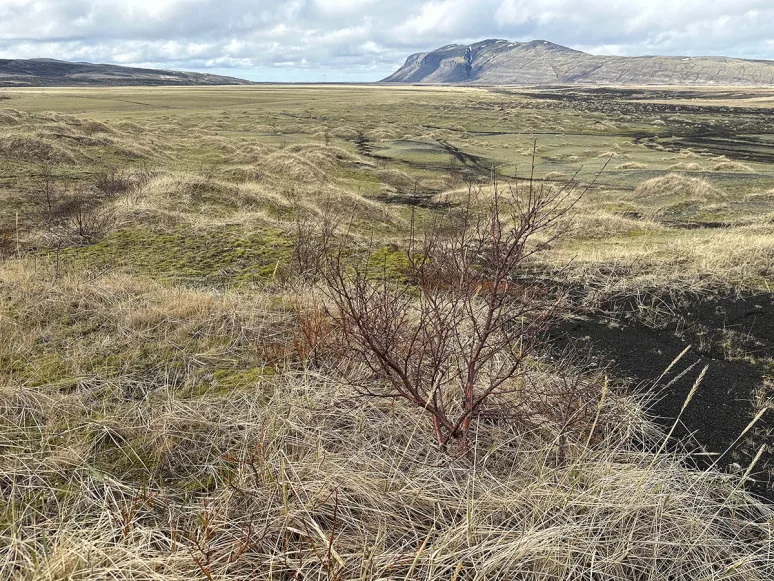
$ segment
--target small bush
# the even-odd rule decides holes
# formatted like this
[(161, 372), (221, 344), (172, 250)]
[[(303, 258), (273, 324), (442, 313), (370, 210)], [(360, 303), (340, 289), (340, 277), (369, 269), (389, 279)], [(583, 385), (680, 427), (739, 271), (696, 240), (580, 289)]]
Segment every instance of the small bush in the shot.
[(68, 190), (54, 172), (50, 164), (44, 164), (41, 168), (37, 183), (29, 197), (37, 223), (49, 234), (55, 236), (57, 245), (75, 240), (82, 241), (92, 241), (102, 236), (110, 231), (115, 221), (114, 212), (106, 206), (108, 202), (129, 189), (128, 178), (115, 172), (100, 174), (91, 188), (87, 186), (74, 191)]
[(483, 212), (476, 209), (472, 186), (469, 201), (453, 225), (439, 223), (422, 238), (412, 235), (406, 253), (407, 260), (402, 277), (390, 276), (386, 265), (379, 264), (373, 251), (351, 261), (344, 258), (343, 251), (329, 261), (324, 272), (326, 291), (334, 306), (332, 314), (346, 354), (342, 370), (348, 381), (364, 394), (378, 398), (403, 399), (424, 410), (432, 422), (437, 444), (443, 449), (453, 440), (461, 453), (467, 450), (468, 435), (473, 421), (486, 411), (502, 418), (518, 415), (511, 397), (524, 393), (523, 371), (537, 354), (541, 339), (556, 317), (563, 312), (561, 299), (554, 298), (531, 277), (528, 266), (531, 257), (555, 237), (551, 229), (572, 207), (575, 200), (572, 187), (560, 188), (530, 187), (528, 191), (510, 190), (510, 195), (502, 193), (495, 181), (490, 202)]
[(127, 173), (114, 169), (110, 169), (97, 174), (94, 180), (94, 188), (99, 195), (106, 198), (113, 198), (127, 193), (134, 189), (137, 184), (135, 179)]
[(322, 265), (333, 249), (336, 234), (341, 222), (341, 218), (330, 211), (330, 201), (326, 201), (323, 207), (321, 215), (308, 215), (296, 204), (295, 208), (296, 218), (292, 227), (293, 243), (291, 261), (291, 275), (295, 278), (303, 278), (305, 283), (317, 281)]
[(115, 223), (115, 215), (112, 210), (104, 205), (99, 197), (88, 191), (79, 191), (67, 196), (60, 206), (61, 217), (59, 224), (61, 230), (65, 237), (74, 238), (80, 241), (91, 242), (102, 237), (111, 231)]

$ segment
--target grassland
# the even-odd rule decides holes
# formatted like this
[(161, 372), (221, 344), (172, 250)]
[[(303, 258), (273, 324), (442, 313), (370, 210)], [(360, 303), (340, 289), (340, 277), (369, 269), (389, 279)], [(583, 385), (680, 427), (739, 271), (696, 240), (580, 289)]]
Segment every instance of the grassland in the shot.
[[(374, 86), (194, 88), (17, 89), (0, 91), (0, 162), (0, 577), (16, 580), (179, 579), (590, 579), (770, 579), (774, 574), (774, 510), (756, 495), (772, 497), (774, 377), (774, 92), (764, 90), (383, 88)], [(539, 279), (565, 291), (573, 305), (555, 332), (559, 342), (533, 361), (520, 380), (541, 388), (517, 402), (526, 421), (479, 421), (468, 454), (451, 458), (436, 447), (421, 410), (393, 400), (362, 398), (327, 364), (318, 362), (309, 340), (327, 328), (318, 315), (327, 295), (301, 262), (302, 233), (335, 215), (348, 253), (368, 247), (392, 279), (399, 280), (411, 229), (427, 230), (471, 199), (485, 206), (496, 182), (502, 191), (524, 192), (530, 180), (547, 189), (570, 183), (585, 195), (531, 264)], [(584, 400), (567, 386), (584, 377)], [(562, 345), (576, 356), (560, 357)]]

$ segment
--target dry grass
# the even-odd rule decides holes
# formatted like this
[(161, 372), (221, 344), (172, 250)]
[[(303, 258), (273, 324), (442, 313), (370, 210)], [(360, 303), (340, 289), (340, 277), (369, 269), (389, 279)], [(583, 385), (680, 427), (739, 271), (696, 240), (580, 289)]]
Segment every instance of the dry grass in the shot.
[(627, 162), (616, 167), (615, 170), (637, 170), (648, 169), (649, 166), (647, 164), (636, 162)]
[(705, 180), (683, 176), (676, 174), (670, 174), (665, 176), (648, 180), (638, 185), (631, 198), (644, 201), (655, 201), (672, 198), (678, 200), (692, 202), (702, 202), (722, 200), (726, 197), (722, 192)]
[[(363, 239), (398, 254), (411, 226), (431, 223), (437, 209), (381, 203), (379, 193), (408, 198), (417, 190), (438, 204), (464, 204), (471, 191), (453, 186), (447, 172), (359, 157), (352, 141), (362, 135), (371, 140), (456, 138), (472, 128), (443, 120), (430, 134), (420, 118), (355, 123), (327, 110), (331, 123), (298, 115), (273, 125), (274, 109), (258, 122), (236, 107), (217, 115), (166, 110), (146, 118), (92, 120), (64, 114), (0, 110), (0, 151), (17, 180), (0, 195), (22, 209), (21, 251), (35, 250), (27, 259), (17, 260), (13, 214), (3, 217), (0, 245), (0, 578), (12, 581), (308, 580), (514, 580), (557, 581), (702, 580), (766, 581), (774, 577), (774, 510), (743, 492), (744, 476), (693, 470), (694, 459), (681, 452), (659, 452), (665, 437), (645, 413), (650, 403), (628, 395), (600, 372), (584, 372), (585, 400), (570, 389), (581, 370), (539, 354), (531, 359), (507, 403), (520, 409), (519, 421), (505, 420), (493, 407), (474, 425), (469, 455), (457, 459), (439, 452), (422, 411), (388, 400), (362, 398), (340, 383), (324, 363), (312, 362), (303, 343), (303, 305), (318, 308), (324, 299), (307, 280), (282, 281), (274, 254), (261, 284), (210, 286), (200, 277), (145, 278), (78, 258), (106, 250), (99, 242), (73, 252), (45, 251), (43, 226), (32, 224), (25, 196), (34, 191), (41, 161), (54, 162), (59, 178), (92, 187), (95, 175), (112, 166), (124, 167), (132, 188), (106, 203), (115, 214), (116, 228), (170, 237), (164, 260), (177, 251), (187, 261), (187, 242), (197, 238), (190, 259), (210, 260), (209, 251), (247, 252), (256, 260), (301, 218), (311, 222), (330, 212), (343, 220), (354, 251)], [(774, 222), (768, 213), (728, 230), (678, 230), (652, 219), (678, 206), (711, 214), (726, 194), (707, 181), (673, 174), (643, 183), (630, 195), (606, 186), (579, 203), (574, 221), (557, 224), (568, 236), (546, 250), (546, 271), (563, 266), (561, 280), (588, 290), (588, 303), (654, 290), (762, 289), (774, 278)], [(600, 165), (610, 156), (627, 159), (619, 146), (596, 142), (571, 151)], [(484, 109), (440, 109), (434, 95), (423, 106), (460, 124), (460, 113)], [(267, 237), (241, 247), (240, 238), (267, 225), (277, 227)], [(649, 169), (656, 160), (638, 154), (620, 170)], [(471, 192), (476, 205), (491, 203), (493, 188), (482, 185)], [(491, 151), (491, 141), (467, 138), (464, 146)], [(760, 408), (771, 404), (768, 388), (755, 394)], [(529, 157), (534, 149), (521, 142), (507, 146)], [(538, 128), (557, 119), (535, 116), (526, 121)], [(622, 123), (600, 120), (595, 129), (612, 131)], [(227, 242), (207, 235), (234, 228)], [(768, 204), (771, 192), (744, 201)], [(119, 239), (131, 254), (138, 238)], [(524, 197), (529, 186), (518, 184), (512, 193)], [(734, 162), (712, 158), (715, 167)], [(554, 152), (540, 143), (537, 154)]]
[(716, 158), (717, 163), (712, 166), (712, 171), (719, 172), (754, 173), (754, 169), (748, 165), (738, 162), (728, 160), (724, 158)]
[(22, 122), (27, 116), (26, 114), (20, 111), (13, 109), (0, 109), (0, 124), (7, 125), (16, 125)]
[(629, 218), (610, 212), (589, 208), (585, 208), (576, 214), (569, 224), (569, 235), (576, 239), (596, 239), (603, 240), (621, 236), (636, 234), (640, 235), (653, 234), (666, 230), (660, 223), (650, 220)]
[(698, 164), (694, 163), (679, 163), (668, 167), (667, 169), (670, 171), (691, 171), (693, 172), (702, 171), (702, 167)]
[[(77, 388), (69, 390), (51, 383), (33, 385), (6, 371), (0, 397), (3, 489), (0, 574), (9, 580), (56, 579), (288, 579), (293, 577), (339, 579), (603, 579), (713, 579), (766, 580), (774, 573), (771, 532), (774, 511), (739, 492), (736, 478), (685, 469), (679, 457), (643, 451), (642, 444), (662, 438), (641, 413), (640, 404), (612, 391), (589, 403), (596, 428), (583, 423), (568, 431), (556, 411), (566, 384), (550, 371), (537, 368), (526, 377), (547, 399), (524, 399), (533, 421), (528, 425), (479, 424), (472, 457), (453, 461), (435, 451), (421, 411), (383, 401), (364, 401), (321, 373), (303, 370), (268, 373), (205, 392), (193, 390), (193, 376), (212, 374), (230, 359), (242, 359), (249, 343), (283, 335), (276, 324), (288, 325), (289, 316), (238, 295), (167, 289), (139, 279), (107, 277), (89, 285), (75, 273), (51, 286), (48, 273), (3, 267), (15, 302), (4, 307), (1, 320), (12, 345), (3, 345), (3, 356), (38, 358), (48, 349), (37, 338), (63, 332), (56, 322), (65, 312), (101, 320), (87, 345), (68, 350), (73, 359), (86, 363), (89, 350), (111, 339), (113, 348), (127, 354), (143, 344), (175, 347), (168, 361), (187, 360), (176, 376), (170, 369), (142, 387), (125, 372), (113, 377), (71, 369)], [(560, 433), (567, 439), (563, 463), (558, 463)], [(193, 338), (200, 346), (185, 347)]]
[(377, 175), (382, 183), (395, 189), (411, 192), (417, 187), (417, 179), (402, 171), (395, 169), (384, 169), (378, 171)]
[(663, 230), (660, 235), (612, 238), (604, 244), (568, 243), (551, 251), (552, 263), (564, 264), (572, 259), (573, 267), (566, 273), (570, 278), (594, 290), (591, 302), (601, 301), (613, 296), (628, 296), (639, 291), (701, 293), (719, 289), (758, 290), (765, 289), (774, 272), (774, 233), (771, 222), (725, 230)]
[[(193, 139), (182, 127), (156, 123), (146, 125), (125, 121), (110, 124), (56, 113), (30, 114), (4, 109), (3, 118), (15, 124), (7, 130), (0, 130), (0, 154), (28, 165), (32, 174), (39, 175), (44, 164), (57, 165), (58, 190), (71, 189), (70, 178), (64, 178), (71, 167), (100, 168), (107, 151), (118, 167), (126, 167), (128, 161), (153, 160), (152, 165), (143, 161), (131, 170), (121, 170), (135, 185), (111, 205), (116, 214), (116, 227), (123, 227), (138, 223), (184, 223), (194, 225), (260, 222), (283, 226), (300, 214), (320, 214), (324, 205), (361, 222), (377, 220), (391, 227), (405, 223), (399, 213), (363, 195), (359, 181), (340, 176), (350, 172), (369, 180), (379, 172), (374, 165), (338, 147), (309, 144), (276, 148), (242, 138), (233, 138), (204, 132)], [(33, 218), (19, 195), (25, 227), (24, 238), (28, 245), (46, 244), (46, 237), (27, 226)], [(195, 148), (200, 148), (205, 158), (197, 165), (187, 159)], [(33, 191), (40, 187), (34, 176), (26, 187)]]
[[(187, 170), (176, 170), (159, 172), (115, 205), (121, 216), (125, 216), (124, 225), (138, 220), (145, 222), (172, 221), (178, 223), (206, 225), (243, 223), (247, 222), (281, 224), (285, 222), (278, 217), (285, 215), (291, 220), (294, 211), (303, 208), (314, 213), (320, 212), (318, 205), (334, 191), (341, 196), (345, 193), (330, 185), (308, 194), (301, 194), (302, 189), (283, 188), (285, 181), (273, 182), (265, 177), (261, 179), (252, 166), (244, 168), (200, 172)], [(246, 179), (237, 181), (233, 179), (235, 172)], [(259, 179), (248, 179), (249, 174)]]
[(370, 131), (366, 134), (368, 138), (378, 142), (391, 140), (400, 137), (400, 133), (393, 129), (386, 127), (380, 127)]
[[(480, 456), (474, 466), (465, 461), (437, 467), (444, 460), (422, 445), (425, 437), (407, 410), (350, 404), (349, 396), (319, 377), (301, 375), (244, 394), (198, 402), (168, 401), (131, 407), (90, 430), (71, 419), (70, 446), (5, 457), (4, 472), (16, 485), (10, 500), (17, 513), (17, 526), (0, 540), (9, 549), (1, 570), (12, 580), (55, 576), (82, 579), (182, 579), (205, 574), (217, 579), (284, 579), (296, 575), (357, 579), (411, 578), (426, 579), (451, 578), (456, 570), (475, 580), (501, 576), (551, 579), (698, 578), (765, 579), (773, 572), (768, 558), (771, 512), (736, 493), (721, 493), (733, 486), (720, 478), (687, 472), (671, 459), (658, 460), (623, 451), (587, 452), (563, 467), (550, 466), (551, 442), (540, 447), (528, 436), (488, 429), (479, 434)], [(173, 486), (137, 488), (123, 484), (119, 476), (94, 468), (92, 459), (106, 437), (130, 454), (137, 433), (148, 443), (144, 453), (166, 457), (169, 465), (211, 480), (212, 491), (185, 499)], [(85, 402), (42, 399), (24, 390), (4, 395), (4, 410), (20, 409), (43, 424), (26, 430), (30, 437), (47, 431), (54, 408), (66, 417), (75, 415)], [(46, 516), (25, 511), (22, 498), (34, 496)], [(56, 502), (56, 483), (66, 473), (68, 495)], [(18, 441), (21, 434), (11, 428), (5, 433)], [(77, 509), (77, 521), (68, 516)]]
[(33, 163), (79, 164), (92, 163), (103, 155), (106, 148), (116, 155), (136, 160), (168, 157), (171, 152), (168, 144), (163, 148), (159, 148), (159, 135), (149, 134), (148, 128), (140, 132), (122, 129), (126, 124), (113, 127), (101, 122), (56, 113), (26, 114), (11, 110), (0, 110), (0, 127), (7, 126), (6, 130), (0, 130), (0, 151), (4, 157)]
[(324, 167), (320, 167), (313, 159), (307, 159), (303, 156), (284, 150), (269, 155), (261, 161), (256, 169), (282, 178), (290, 182), (305, 186), (318, 186), (326, 183), (329, 179)]
[(222, 298), (207, 292), (165, 287), (148, 279), (114, 275), (89, 280), (89, 273), (73, 274), (66, 264), (57, 280), (55, 262), (39, 263), (33, 268), (31, 263), (12, 263), (3, 268), (4, 289), (10, 294), (0, 315), (0, 325), (5, 341), (0, 349), (0, 361), (4, 361), (2, 378), (9, 384), (57, 387), (64, 382), (103, 381), (110, 390), (156, 390), (156, 380), (197, 389), (208, 377), (200, 373), (209, 360), (224, 370), (233, 367), (236, 360), (242, 365), (260, 366), (261, 362), (254, 349), (257, 333), (265, 325), (277, 325), (283, 311), (271, 309), (260, 295), (244, 300), (234, 292)]
[(42, 138), (23, 133), (9, 133), (0, 134), (0, 154), (5, 158), (36, 162), (44, 161), (54, 163), (76, 163), (80, 156), (72, 148), (61, 145), (49, 139)]
[(497, 186), (490, 183), (479, 182), (461, 186), (445, 191), (432, 197), (432, 202), (440, 204), (447, 204), (464, 205), (469, 201), (475, 206), (488, 205), (493, 201), (495, 190), (499, 189), (507, 198), (524, 199), (529, 196), (530, 190), (534, 193), (539, 191), (548, 192), (564, 191), (568, 193), (579, 189), (578, 185), (570, 182), (552, 183), (547, 175), (545, 179), (535, 179), (531, 184), (527, 181), (501, 183)]

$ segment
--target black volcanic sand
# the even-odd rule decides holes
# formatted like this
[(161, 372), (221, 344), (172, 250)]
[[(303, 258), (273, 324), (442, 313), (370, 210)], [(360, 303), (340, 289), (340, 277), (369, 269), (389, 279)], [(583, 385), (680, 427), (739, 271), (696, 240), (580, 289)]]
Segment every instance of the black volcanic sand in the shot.
[[(587, 345), (601, 365), (608, 365), (613, 376), (628, 380), (640, 390), (647, 390), (656, 395), (651, 411), (666, 428), (671, 428), (702, 369), (708, 365), (708, 370), (697, 392), (685, 411), (674, 437), (689, 441), (691, 435), (697, 449), (705, 449), (711, 455), (697, 456), (700, 464), (708, 465), (725, 452), (717, 465), (723, 470), (745, 471), (762, 445), (767, 447), (754, 472), (750, 490), (774, 502), (774, 411), (769, 411), (746, 436), (736, 442), (757, 413), (753, 403), (754, 393), (763, 383), (767, 373), (771, 375), (771, 359), (774, 355), (774, 294), (743, 297), (721, 297), (691, 302), (683, 306), (674, 320), (657, 329), (644, 325), (633, 316), (611, 319), (602, 316), (566, 321), (554, 331), (553, 338), (557, 346), (563, 348), (573, 343)], [(746, 356), (726, 355), (729, 336), (735, 336)], [(667, 375), (656, 384), (659, 378), (674, 360), (688, 345), (695, 345)], [(690, 366), (694, 367), (681, 378), (674, 380)]]

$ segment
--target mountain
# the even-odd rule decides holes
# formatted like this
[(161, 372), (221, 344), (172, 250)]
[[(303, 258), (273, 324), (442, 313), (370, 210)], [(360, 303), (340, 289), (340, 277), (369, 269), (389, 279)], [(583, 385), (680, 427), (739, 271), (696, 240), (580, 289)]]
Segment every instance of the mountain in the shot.
[(737, 59), (722, 57), (679, 57), (659, 56), (625, 57), (592, 55), (542, 40), (521, 43), (504, 40), (487, 40), (470, 45), (449, 45), (427, 53), (415, 54), (409, 57), (403, 67), (381, 82), (392, 83), (472, 83), (498, 85), (513, 84), (536, 85), (568, 84), (659, 85), (774, 85), (774, 61)]
[(0, 87), (53, 86), (126, 86), (149, 85), (163, 86), (172, 85), (248, 85), (253, 83), (240, 79), (210, 74), (126, 67), (114, 65), (68, 62), (51, 59), (32, 59), (28, 60), (12, 59), (0, 59)]

